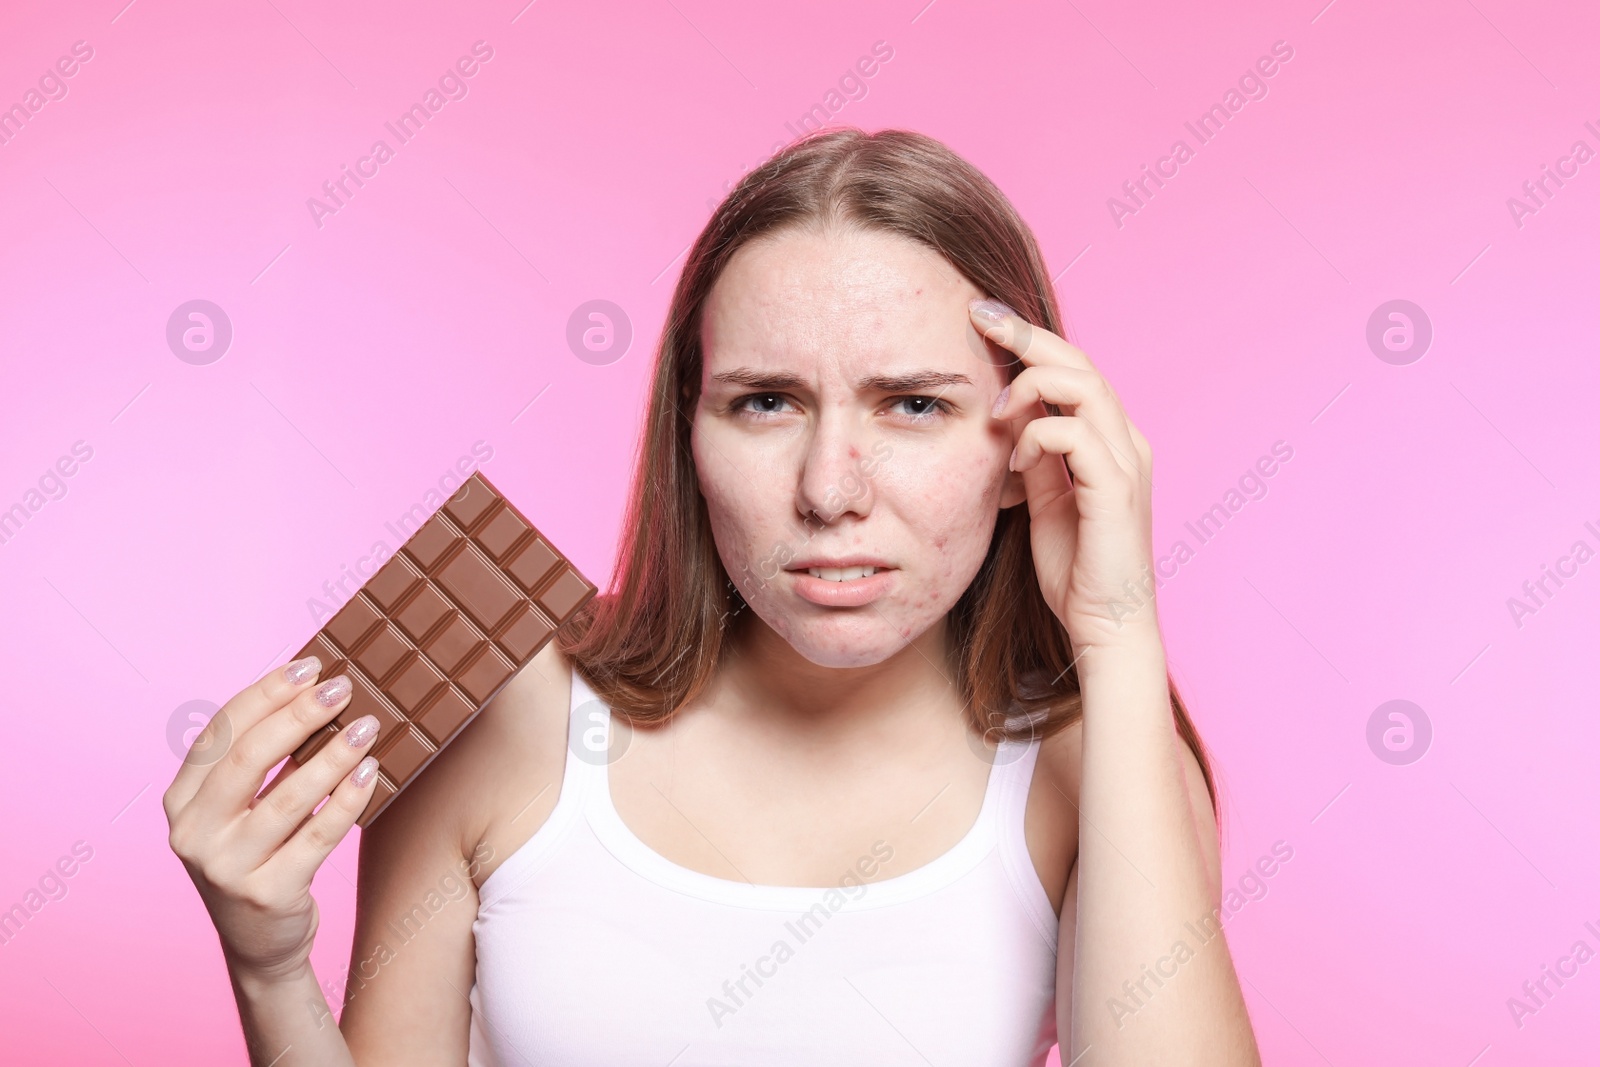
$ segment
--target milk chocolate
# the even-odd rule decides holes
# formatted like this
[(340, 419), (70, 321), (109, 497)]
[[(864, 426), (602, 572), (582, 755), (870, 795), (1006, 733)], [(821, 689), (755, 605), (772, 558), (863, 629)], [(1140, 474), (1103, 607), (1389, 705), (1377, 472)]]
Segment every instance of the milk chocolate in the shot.
[(291, 757), (303, 765), (331, 738), (364, 714), (376, 715), (381, 729), (371, 751), (381, 765), (371, 801), (356, 822), (366, 828), (597, 590), (479, 471), (405, 543), (293, 658), (317, 655), (323, 664), (321, 679), (349, 675), (354, 694), (338, 717), (307, 740)]

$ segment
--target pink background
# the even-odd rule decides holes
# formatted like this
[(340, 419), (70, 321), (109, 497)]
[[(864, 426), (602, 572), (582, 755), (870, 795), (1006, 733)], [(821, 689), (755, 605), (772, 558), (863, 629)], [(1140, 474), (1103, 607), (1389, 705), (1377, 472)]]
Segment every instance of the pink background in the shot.
[[(730, 182), (769, 154), (879, 40), (893, 50), (831, 118), (866, 129), (906, 126), (939, 137), (992, 176), (1037, 231), (1077, 342), (1097, 360), (1156, 449), (1156, 545), (1196, 549), (1160, 593), (1170, 658), (1221, 774), (1228, 882), (1282, 840), (1295, 852), (1228, 928), (1268, 1064), (1579, 1064), (1595, 1057), (1600, 962), (1590, 962), (1519, 1028), (1506, 1002), (1600, 923), (1594, 663), (1600, 563), (1590, 561), (1519, 627), (1506, 602), (1579, 540), (1600, 548), (1594, 412), (1600, 162), (1590, 161), (1520, 227), (1506, 202), (1600, 125), (1599, 12), (1582, 3), (1232, 3), (1224, 5), (826, 3), (776, 9), (701, 0), (595, 6), (519, 0), (450, 4), (107, 2), (9, 5), (0, 44), (0, 105), (16, 101), (79, 39), (94, 55), (0, 152), (1, 509), (19, 502), (80, 439), (93, 454), (0, 550), (8, 743), (0, 753), (0, 909), (18, 902), (78, 840), (94, 854), (0, 951), (0, 1057), (10, 1063), (243, 1062), (234, 1009), (212, 927), (167, 841), (159, 797), (176, 768), (167, 723), (187, 700), (221, 701), (296, 648), (317, 628), (306, 602), (361, 556), (477, 440), (494, 448), (484, 469), (597, 582), (608, 576), (654, 343), (685, 250)], [(355, 836), (319, 874), (318, 973), (337, 980), (349, 955)], [(235, 332), (225, 356), (206, 367), (180, 362), (164, 339), (173, 309), (194, 298), (221, 305)], [(1412, 300), (1433, 324), (1432, 346), (1405, 366), (1379, 360), (1365, 339), (1369, 316), (1392, 299)], [(1368, 748), (1367, 719), (1392, 698), (1422, 707), (1434, 734), (1423, 759), (1394, 766)], [(580, 360), (565, 338), (573, 311), (598, 298), (621, 306), (635, 335), (620, 359)], [(480, 39), (494, 54), (410, 144), (383, 130)], [(1206, 146), (1185, 129), (1281, 39), (1294, 55)], [(1186, 529), (1281, 440), (1293, 454), (1204, 546)], [(305, 203), (383, 136), (396, 155), (319, 229)], [(1182, 136), (1196, 155), (1119, 228), (1106, 203)]]

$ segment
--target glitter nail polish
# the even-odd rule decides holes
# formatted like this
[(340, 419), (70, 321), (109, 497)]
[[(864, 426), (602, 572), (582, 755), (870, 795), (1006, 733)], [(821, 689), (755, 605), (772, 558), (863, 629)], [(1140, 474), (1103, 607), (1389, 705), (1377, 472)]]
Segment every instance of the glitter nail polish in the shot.
[(322, 667), (319, 657), (312, 655), (292, 662), (285, 667), (283, 673), (286, 680), (292, 684), (299, 685), (315, 677)]
[(325, 707), (334, 707), (352, 692), (352, 685), (348, 676), (341, 675), (321, 684), (315, 691), (315, 699)]

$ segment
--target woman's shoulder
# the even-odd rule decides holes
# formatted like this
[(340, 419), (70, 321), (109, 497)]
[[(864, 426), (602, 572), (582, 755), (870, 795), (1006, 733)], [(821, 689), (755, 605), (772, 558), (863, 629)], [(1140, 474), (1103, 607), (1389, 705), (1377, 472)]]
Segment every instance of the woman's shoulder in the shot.
[(556, 803), (564, 770), (571, 683), (571, 660), (550, 640), (461, 731), (373, 825), (373, 829), (448, 839), (464, 858), (474, 857), (474, 880), (479, 886), (520, 843), (542, 824)]

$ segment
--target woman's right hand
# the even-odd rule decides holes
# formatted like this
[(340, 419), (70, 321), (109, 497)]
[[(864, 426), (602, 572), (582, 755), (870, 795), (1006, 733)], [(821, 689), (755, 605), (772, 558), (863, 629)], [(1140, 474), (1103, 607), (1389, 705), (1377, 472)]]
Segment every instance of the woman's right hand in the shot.
[(198, 735), (162, 801), (170, 826), (169, 842), (192, 878), (218, 931), (228, 965), (236, 978), (276, 979), (296, 976), (307, 964), (319, 916), (309, 888), (317, 868), (350, 829), (370, 799), (378, 761), (366, 755), (378, 733), (378, 720), (366, 715), (327, 743), (302, 767), (290, 763), (258, 800), (266, 774), (338, 713), (351, 697), (350, 679), (342, 675), (314, 687), (321, 664), (312, 656), (273, 671), (229, 700)]

